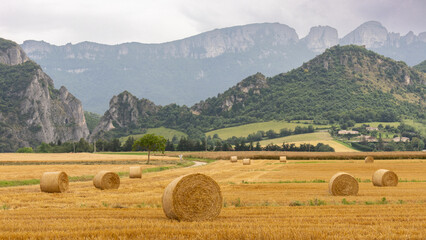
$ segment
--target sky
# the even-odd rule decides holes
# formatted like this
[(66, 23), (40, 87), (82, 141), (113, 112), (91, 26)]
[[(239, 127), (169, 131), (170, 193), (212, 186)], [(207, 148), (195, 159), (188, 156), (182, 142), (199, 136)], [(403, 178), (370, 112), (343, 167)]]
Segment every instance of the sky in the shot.
[(372, 20), (378, 21), (391, 32), (396, 32), (404, 35), (410, 30), (417, 34), (421, 32), (426, 32), (426, 0), (256, 0), (115, 0), (0, 0), (0, 37), (12, 40), (18, 43), (28, 40), (41, 40), (57, 45), (87, 41), (108, 44), (117, 44), (126, 42), (159, 43), (181, 39), (214, 29), (254, 23), (275, 22), (287, 25), (295, 29), (300, 38), (305, 37), (313, 26), (326, 25), (336, 28), (341, 38), (365, 22)]

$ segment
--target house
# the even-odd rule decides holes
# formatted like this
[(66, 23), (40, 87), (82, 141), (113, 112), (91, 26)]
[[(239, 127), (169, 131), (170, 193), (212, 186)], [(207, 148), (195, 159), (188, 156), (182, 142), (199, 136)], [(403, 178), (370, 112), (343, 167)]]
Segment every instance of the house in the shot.
[(396, 137), (392, 139), (394, 140), (392, 141), (397, 142), (410, 142), (410, 139), (406, 137)]
[(377, 131), (380, 130), (376, 127), (366, 127), (366, 130), (369, 131)]
[(339, 130), (338, 133), (340, 135), (347, 135), (351, 134), (352, 135), (356, 135), (360, 133), (358, 131), (344, 130)]
[(375, 137), (366, 135), (362, 135), (361, 137), (361, 141), (366, 142), (378, 142), (378, 139)]

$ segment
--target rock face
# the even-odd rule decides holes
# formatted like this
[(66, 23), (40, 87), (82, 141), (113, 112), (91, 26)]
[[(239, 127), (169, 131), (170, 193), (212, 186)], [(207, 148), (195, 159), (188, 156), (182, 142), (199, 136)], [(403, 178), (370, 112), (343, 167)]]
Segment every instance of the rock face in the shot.
[[(3, 93), (4, 97), (1, 103), (0, 132), (2, 133), (0, 139), (0, 152), (13, 151), (20, 147), (25, 147), (29, 146), (34, 147), (43, 142), (47, 143), (61, 141), (77, 140), (88, 137), (89, 133), (84, 116), (81, 102), (70, 93), (65, 87), (61, 87), (59, 90), (55, 89), (51, 78), (40, 69), (40, 67), (28, 59), (23, 51), (16, 43), (6, 49), (0, 49), (0, 56), (3, 57), (0, 66), (0, 81), (5, 88)], [(4, 43), (5, 39), (0, 39), (0, 42)]]
[(353, 31), (344, 37), (340, 42), (343, 45), (355, 44), (356, 45), (364, 45), (368, 48), (376, 48), (384, 46), (388, 38), (388, 32), (386, 28), (381, 25), (381, 23), (375, 21), (371, 21), (365, 23), (361, 25)]
[(0, 64), (10, 65), (10, 66), (14, 65), (21, 64), (29, 60), (29, 59), (25, 53), (22, 49), (22, 48), (15, 44), (14, 42), (0, 38), (0, 42), (2, 43), (0, 46)]
[(146, 99), (139, 99), (127, 91), (125, 91), (120, 94), (112, 98), (110, 102), (110, 108), (105, 113), (101, 119), (99, 124), (96, 126), (91, 135), (91, 139), (95, 139), (101, 136), (105, 133), (117, 127), (124, 128), (135, 128), (138, 124), (138, 120), (143, 117), (147, 117), (151, 115), (155, 115), (160, 108), (150, 101)]
[(304, 38), (302, 40), (307, 46), (307, 47), (313, 51), (318, 53), (322, 52), (326, 49), (336, 45), (340, 43), (339, 42), (337, 30), (331, 27), (327, 26), (319, 26), (315, 27), (311, 27), (309, 34)]

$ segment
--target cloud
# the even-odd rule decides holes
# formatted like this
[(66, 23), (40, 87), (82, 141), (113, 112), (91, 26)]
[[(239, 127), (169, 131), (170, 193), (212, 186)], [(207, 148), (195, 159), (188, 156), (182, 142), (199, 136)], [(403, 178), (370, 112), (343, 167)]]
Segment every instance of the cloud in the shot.
[(426, 1), (420, 0), (352, 0), (348, 1), (334, 0), (313, 1), (309, 0), (232, 0), (201, 1), (197, 0), (164, 0), (150, 1), (128, 0), (123, 1), (107, 0), (75, 0), (71, 1), (49, 0), (20, 0), (18, 1), (5, 1), (0, 9), (0, 36), (19, 42), (29, 39), (42, 40), (56, 44), (74, 43), (84, 41), (92, 41), (101, 43), (112, 44), (134, 41), (146, 43), (158, 43), (180, 39), (213, 29), (253, 23), (272, 22), (279, 22), (295, 29), (300, 37), (304, 37), (309, 31), (310, 27), (320, 25), (328, 25), (337, 29), (341, 38), (366, 21), (373, 20), (380, 21), (389, 31), (405, 33), (411, 30), (418, 33), (426, 30), (422, 20), (426, 14)]

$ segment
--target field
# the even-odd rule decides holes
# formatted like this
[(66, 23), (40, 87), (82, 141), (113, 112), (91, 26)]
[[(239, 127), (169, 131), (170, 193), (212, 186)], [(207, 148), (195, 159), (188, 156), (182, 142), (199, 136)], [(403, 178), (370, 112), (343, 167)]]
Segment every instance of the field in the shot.
[[(207, 136), (212, 136), (216, 133), (222, 139), (227, 139), (234, 136), (239, 137), (246, 137), (250, 134), (255, 133), (260, 130), (264, 131), (273, 130), (278, 133), (280, 132), (280, 129), (286, 128), (294, 130), (296, 126), (307, 127), (311, 124), (291, 122), (281, 121), (270, 121), (266, 122), (247, 124), (239, 126), (220, 129), (212, 131), (206, 133)], [(329, 125), (318, 125), (312, 124), (314, 128), (329, 128)]]
[[(99, 190), (94, 188), (91, 180), (71, 182), (69, 190), (61, 194), (41, 193), (38, 185), (34, 185), (0, 188), (0, 239), (215, 239), (422, 239), (426, 238), (426, 163), (425, 153), (408, 153), (403, 156), (418, 156), (418, 159), (377, 160), (372, 164), (366, 164), (361, 160), (290, 160), (285, 164), (275, 160), (253, 160), (251, 165), (245, 166), (240, 161), (231, 164), (228, 160), (218, 160), (203, 166), (177, 168), (161, 171), (144, 173), (142, 179), (130, 179), (126, 176), (121, 176), (121, 184), (118, 190)], [(154, 165), (143, 165), (146, 155), (92, 154), (0, 154), (0, 181), (40, 178), (41, 172), (64, 170), (71, 176), (91, 175), (100, 170), (124, 171), (134, 163), (147, 168), (176, 165), (178, 158), (154, 156)], [(166, 219), (161, 206), (161, 197), (165, 187), (176, 177), (195, 172), (207, 174), (217, 181), (221, 188), (224, 201), (222, 212), (216, 220), (203, 222), (180, 222)], [(360, 188), (358, 196), (331, 196), (328, 192), (328, 181), (337, 171), (347, 171), (358, 179)], [(390, 169), (398, 174), (400, 181), (397, 187), (380, 188), (372, 186), (371, 177), (374, 171), (381, 168)], [(193, 153), (199, 157), (224, 158), (233, 153), (200, 153)], [(347, 153), (339, 156), (357, 156), (362, 153)], [(90, 165), (83, 165), (84, 161), (89, 161)], [(189, 153), (182, 153), (188, 159)]]
[(286, 143), (294, 143), (298, 146), (304, 143), (309, 143), (313, 145), (317, 145), (318, 143), (322, 143), (327, 144), (334, 148), (336, 152), (357, 152), (357, 151), (342, 144), (334, 140), (328, 132), (313, 132), (315, 133), (310, 133), (294, 135), (278, 138), (260, 141), (261, 146), (265, 146), (271, 143), (277, 145), (281, 145), (285, 142)]

